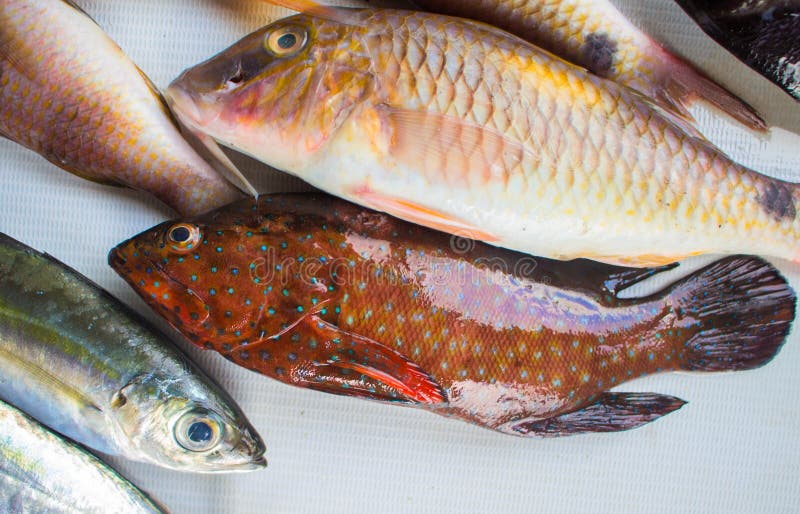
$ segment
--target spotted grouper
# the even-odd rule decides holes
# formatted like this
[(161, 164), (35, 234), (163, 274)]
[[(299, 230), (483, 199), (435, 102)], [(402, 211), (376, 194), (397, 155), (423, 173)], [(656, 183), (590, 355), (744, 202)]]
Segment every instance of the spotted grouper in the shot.
[(775, 268), (757, 257), (734, 256), (715, 262), (650, 296), (623, 300), (617, 293), (667, 268), (624, 268), (584, 260), (563, 262), (537, 258), (430, 230), (328, 196), (287, 194), (242, 201), (199, 217), (163, 223), (113, 248), (108, 261), (145, 301), (195, 345), (216, 351), (237, 364), (288, 384), (344, 395), (412, 405), (510, 434), (548, 436), (624, 430), (641, 426), (683, 406), (683, 400), (661, 394), (610, 392), (611, 388), (647, 374), (677, 370), (716, 371), (751, 369), (765, 364), (780, 350), (795, 315), (795, 294)]

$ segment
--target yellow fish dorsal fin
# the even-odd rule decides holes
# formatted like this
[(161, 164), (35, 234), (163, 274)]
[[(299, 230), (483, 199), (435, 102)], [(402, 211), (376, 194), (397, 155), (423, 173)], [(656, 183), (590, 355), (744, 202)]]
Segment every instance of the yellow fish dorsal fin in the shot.
[(348, 25), (362, 25), (362, 23), (356, 20), (352, 15), (352, 8), (345, 8), (322, 4), (312, 0), (260, 0), (266, 2), (308, 15)]

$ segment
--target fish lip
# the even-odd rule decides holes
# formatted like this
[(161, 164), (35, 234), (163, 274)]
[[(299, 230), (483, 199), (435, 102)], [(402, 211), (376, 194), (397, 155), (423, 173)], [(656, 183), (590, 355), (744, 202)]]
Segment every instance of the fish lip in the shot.
[(111, 268), (115, 270), (120, 270), (124, 269), (128, 262), (122, 250), (118, 247), (114, 247), (109, 251), (108, 258), (108, 263)]
[(179, 77), (163, 91), (163, 96), (169, 108), (175, 115), (190, 131), (194, 131), (203, 126), (201, 113), (194, 94), (179, 85), (183, 77)]
[(226, 465), (222, 467), (211, 469), (197, 470), (196, 468), (190, 471), (194, 473), (214, 474), (227, 473), (238, 473), (261, 470), (267, 467), (268, 463), (266, 458), (262, 455), (257, 458), (252, 459), (245, 462), (234, 464)]

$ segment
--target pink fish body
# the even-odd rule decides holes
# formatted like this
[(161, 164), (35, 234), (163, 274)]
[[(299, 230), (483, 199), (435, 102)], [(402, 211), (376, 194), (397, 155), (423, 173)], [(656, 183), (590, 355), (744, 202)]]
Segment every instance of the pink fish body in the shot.
[(181, 214), (201, 213), (242, 197), (241, 193), (197, 154), (182, 137), (155, 87), (112, 40), (84, 13), (63, 0), (4, 0), (0, 5), (0, 134), (37, 152), (56, 165), (85, 178), (99, 182), (123, 185), (149, 192)]

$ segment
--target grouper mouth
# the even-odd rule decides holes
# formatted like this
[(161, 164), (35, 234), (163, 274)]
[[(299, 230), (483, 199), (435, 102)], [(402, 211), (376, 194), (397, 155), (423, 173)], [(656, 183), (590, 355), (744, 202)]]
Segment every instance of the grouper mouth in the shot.
[(166, 272), (161, 262), (143, 256), (143, 251), (134, 249), (130, 256), (137, 255), (133, 261), (126, 252), (127, 247), (132, 246), (129, 241), (112, 249), (108, 256), (108, 263), (142, 298), (150, 306), (176, 328), (187, 327), (204, 323), (210, 315), (211, 309), (206, 300), (190, 287)]

